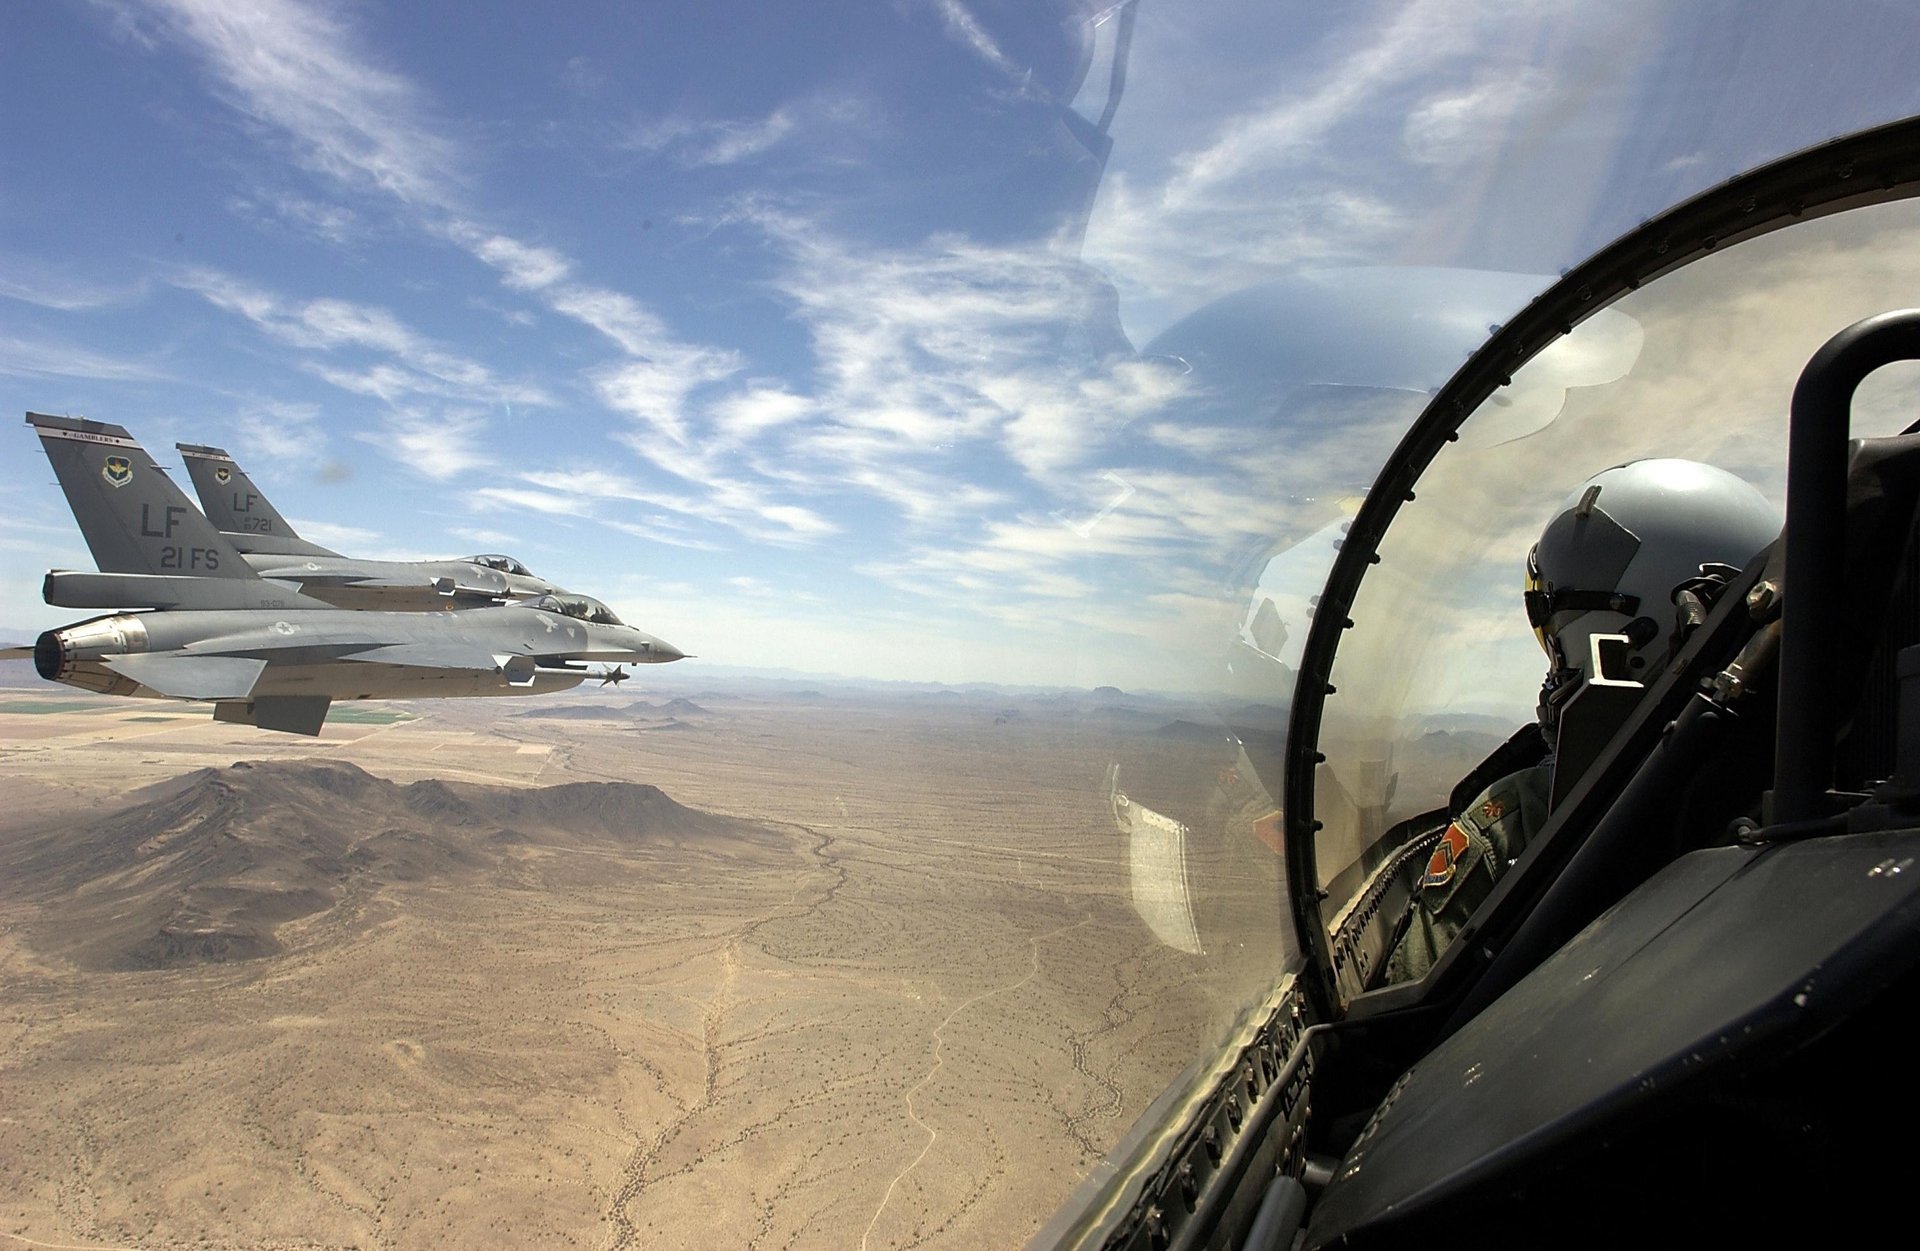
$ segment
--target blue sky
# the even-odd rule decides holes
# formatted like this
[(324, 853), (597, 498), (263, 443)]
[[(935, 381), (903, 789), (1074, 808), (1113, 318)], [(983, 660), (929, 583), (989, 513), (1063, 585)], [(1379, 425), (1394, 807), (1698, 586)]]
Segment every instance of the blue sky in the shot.
[[(708, 661), (898, 679), (1210, 687), (1266, 557), (1337, 519), (1405, 419), (1500, 313), (1466, 301), (1459, 324), (1398, 358), (1358, 333), (1298, 357), (1284, 383), (1399, 388), (1359, 419), (1288, 424), (1249, 419), (1247, 375), (1224, 376), (1154, 340), (1188, 313), (1245, 288), (1351, 266), (1470, 267), (1519, 278), (1447, 289), (1523, 293), (1673, 199), (1794, 146), (1912, 108), (1901, 7), (1861, 4), (1852, 23), (1821, 22), (1821, 5), (1775, 5), (1762, 24), (1727, 22), (1705, 5), (1143, 3), (1104, 171), (1085, 142), (1106, 101), (1103, 51), (1121, 17), (1103, 4), (914, 0), (833, 4), (357, 4), (154, 2), (17, 8), (0, 59), (0, 366), (14, 407), (121, 422), (168, 466), (176, 439), (227, 446), (307, 536), (359, 556), (422, 557), (501, 549)], [(34, 440), (19, 425), (1, 457), (0, 623), (16, 638), (72, 617), (37, 602), (44, 569), (91, 565)], [(1285, 326), (1330, 324), (1310, 301)]]

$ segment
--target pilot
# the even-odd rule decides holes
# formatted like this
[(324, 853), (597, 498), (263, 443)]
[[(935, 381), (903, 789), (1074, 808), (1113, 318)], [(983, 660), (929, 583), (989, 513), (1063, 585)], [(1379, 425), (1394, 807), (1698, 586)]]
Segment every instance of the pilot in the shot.
[[(1561, 713), (1595, 673), (1595, 635), (1627, 636), (1628, 648), (1608, 663), (1625, 667), (1607, 676), (1647, 680), (1680, 645), (1721, 588), (1780, 533), (1780, 515), (1753, 486), (1729, 472), (1694, 461), (1650, 458), (1607, 469), (1584, 482), (1557, 511), (1527, 556), (1526, 611), (1549, 663), (1536, 715), (1549, 752), (1542, 763), (1502, 776), (1453, 817), (1426, 864), (1404, 937), (1388, 963), (1389, 982), (1422, 977), (1548, 818)], [(1624, 704), (1604, 735), (1631, 709)]]

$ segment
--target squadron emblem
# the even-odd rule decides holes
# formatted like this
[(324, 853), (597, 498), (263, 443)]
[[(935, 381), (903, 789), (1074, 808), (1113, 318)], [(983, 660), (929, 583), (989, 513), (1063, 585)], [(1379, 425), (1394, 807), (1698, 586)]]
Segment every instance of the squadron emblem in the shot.
[(122, 456), (107, 456), (102, 467), (102, 478), (116, 488), (126, 486), (132, 479), (132, 466), (129, 458)]
[(213, 475), (217, 483), (224, 485), (229, 482), (231, 475), (230, 469), (224, 465), (214, 467)]
[(1449, 825), (1433, 851), (1421, 883), (1422, 888), (1436, 887), (1446, 884), (1454, 875), (1459, 857), (1469, 849), (1469, 838), (1458, 822)]

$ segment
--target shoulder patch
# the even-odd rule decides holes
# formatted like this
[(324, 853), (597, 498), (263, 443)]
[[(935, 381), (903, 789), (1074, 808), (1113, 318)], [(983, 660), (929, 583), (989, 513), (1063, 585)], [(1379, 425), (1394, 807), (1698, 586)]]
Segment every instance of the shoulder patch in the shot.
[(1467, 834), (1457, 821), (1448, 826), (1436, 845), (1420, 884), (1422, 888), (1429, 888), (1443, 885), (1450, 881), (1456, 870), (1459, 859), (1469, 848), (1469, 839)]
[(1507, 805), (1503, 800), (1496, 798), (1490, 798), (1481, 806), (1481, 814), (1486, 821), (1491, 822), (1499, 820), (1507, 811)]

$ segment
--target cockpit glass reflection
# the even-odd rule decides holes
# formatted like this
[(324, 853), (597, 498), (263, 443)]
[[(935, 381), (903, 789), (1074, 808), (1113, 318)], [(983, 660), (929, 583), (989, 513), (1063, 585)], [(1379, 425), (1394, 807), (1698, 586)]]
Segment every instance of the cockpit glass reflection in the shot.
[(480, 554), (466, 558), (472, 563), (506, 573), (519, 576), (532, 576), (527, 567), (520, 562), (508, 556), (500, 554)]
[[(1447, 805), (1451, 788), (1507, 737), (1537, 718), (1545, 661), (1524, 605), (1527, 553), (1569, 492), (1603, 469), (1650, 457), (1680, 457), (1719, 467), (1752, 484), (1777, 510), (1784, 505), (1786, 405), (1801, 365), (1837, 328), (1907, 302), (1920, 276), (1920, 205), (1901, 202), (1807, 222), (1704, 258), (1618, 301), (1530, 362), (1473, 414), (1420, 480), (1417, 498), (1401, 509), (1355, 602), (1332, 676), (1321, 740), (1326, 757), (1316, 788), (1320, 869), (1332, 903), (1350, 896), (1392, 849), (1380, 842), (1401, 820)], [(1856, 400), (1856, 435), (1896, 434), (1920, 409), (1920, 368), (1905, 363), (1870, 375)]]
[(613, 625), (625, 624), (608, 606), (598, 600), (582, 595), (545, 595), (525, 602), (524, 606), (543, 611), (555, 613), (596, 624)]

